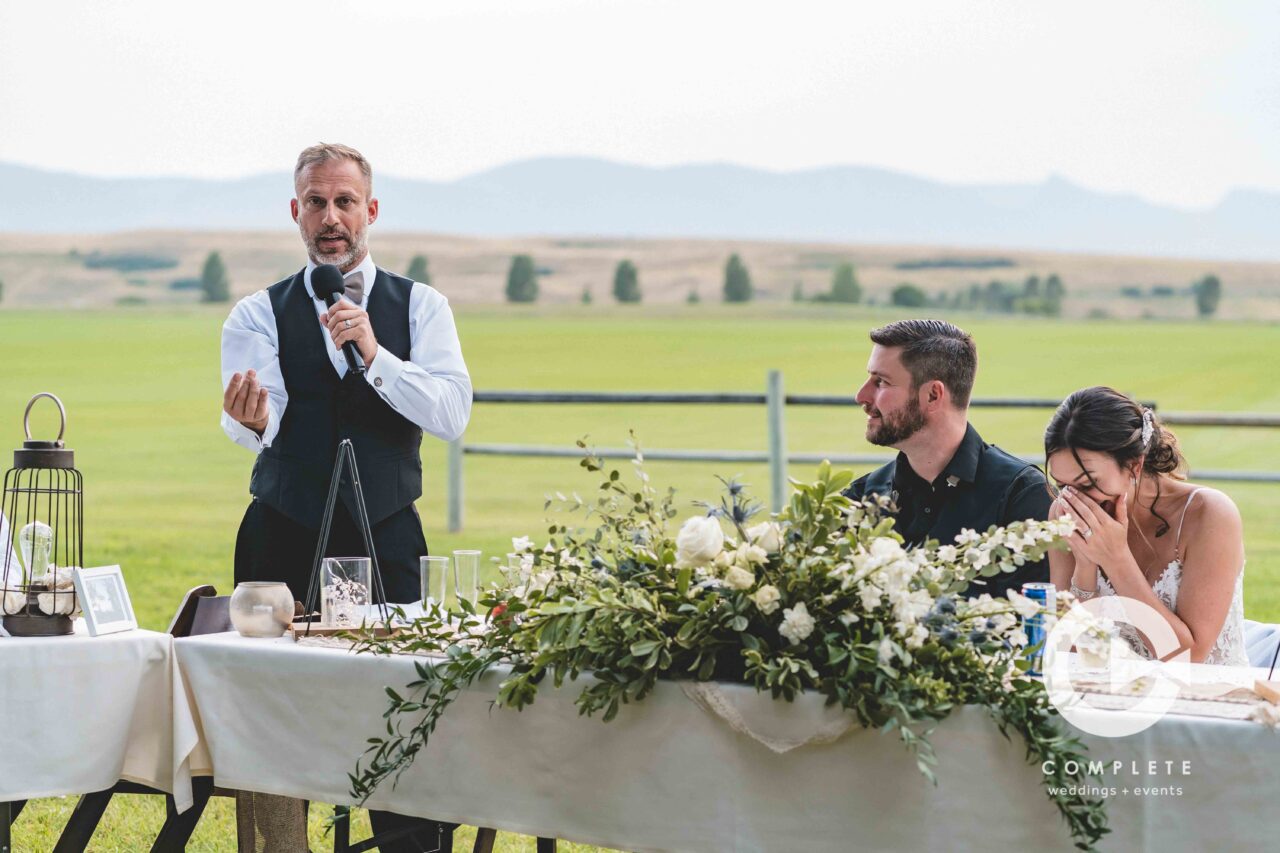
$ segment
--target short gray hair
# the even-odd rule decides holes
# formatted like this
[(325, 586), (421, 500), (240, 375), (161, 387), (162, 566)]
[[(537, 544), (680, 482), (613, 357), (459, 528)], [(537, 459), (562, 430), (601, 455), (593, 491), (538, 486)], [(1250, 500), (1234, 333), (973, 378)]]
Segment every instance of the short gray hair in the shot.
[(347, 145), (330, 143), (318, 143), (303, 150), (298, 157), (294, 172), (295, 189), (305, 169), (328, 161), (345, 159), (356, 163), (365, 179), (367, 190), (372, 196), (372, 172), (370, 164), (360, 152)]

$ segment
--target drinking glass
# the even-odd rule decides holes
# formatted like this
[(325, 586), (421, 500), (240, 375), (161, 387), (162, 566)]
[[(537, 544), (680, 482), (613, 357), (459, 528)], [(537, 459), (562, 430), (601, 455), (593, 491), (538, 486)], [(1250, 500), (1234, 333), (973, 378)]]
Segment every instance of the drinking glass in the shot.
[(478, 579), (481, 551), (461, 549), (453, 551), (454, 567), (454, 590), (456, 599), (464, 599), (475, 604), (478, 594)]
[(430, 607), (433, 602), (443, 607), (447, 596), (449, 570), (451, 561), (449, 557), (443, 556), (422, 556), (420, 562), (421, 598), (424, 609)]
[(532, 555), (513, 553), (507, 553), (507, 576), (510, 583), (521, 586), (527, 584), (532, 571)]
[(356, 628), (365, 621), (370, 594), (371, 561), (368, 557), (354, 558), (325, 558), (322, 564), (321, 622), (325, 627)]

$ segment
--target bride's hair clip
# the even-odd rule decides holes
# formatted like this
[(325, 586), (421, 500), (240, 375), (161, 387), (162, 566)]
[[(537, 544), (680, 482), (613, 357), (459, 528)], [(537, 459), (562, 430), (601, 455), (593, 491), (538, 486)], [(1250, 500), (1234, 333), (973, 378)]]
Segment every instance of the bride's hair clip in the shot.
[(1149, 449), (1154, 431), (1154, 417), (1152, 411), (1148, 408), (1143, 407), (1141, 434), (1142, 447), (1144, 451)]

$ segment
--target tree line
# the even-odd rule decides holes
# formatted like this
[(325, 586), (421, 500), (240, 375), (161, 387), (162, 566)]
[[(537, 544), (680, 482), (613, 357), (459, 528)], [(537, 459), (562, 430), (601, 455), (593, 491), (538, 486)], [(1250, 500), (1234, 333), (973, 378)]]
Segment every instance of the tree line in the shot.
[[(1033, 274), (1020, 282), (995, 280), (929, 296), (921, 287), (905, 281), (890, 292), (890, 305), (908, 308), (936, 307), (992, 313), (1060, 316), (1067, 291), (1060, 275), (1050, 274), (1043, 278)], [(859, 304), (865, 296), (852, 263), (840, 263), (833, 268), (829, 290), (808, 297), (798, 282), (791, 297), (796, 302)], [(199, 279), (180, 279), (171, 284), (176, 289), (200, 289), (203, 302), (228, 302), (232, 296), (228, 271), (218, 251), (212, 251), (206, 256)], [(513, 255), (506, 279), (505, 296), (509, 303), (532, 303), (538, 300), (540, 272), (530, 254)], [(756, 293), (749, 270), (739, 254), (733, 252), (724, 265), (721, 295), (725, 303), (746, 303), (753, 300)], [(637, 304), (643, 301), (639, 270), (634, 262), (625, 258), (616, 264), (612, 284), (612, 299), (621, 304)], [(1190, 285), (1198, 316), (1206, 318), (1216, 315), (1224, 289), (1218, 276), (1209, 274)], [(433, 284), (427, 256), (418, 253), (412, 257), (404, 275), (410, 279), (428, 285)], [(96, 267), (112, 265), (117, 261), (92, 255), (85, 259)], [(692, 305), (702, 301), (696, 287), (690, 290), (685, 300)], [(1153, 288), (1152, 295), (1173, 296), (1174, 289), (1168, 286)], [(1133, 298), (1145, 295), (1137, 288), (1122, 288), (1122, 295)], [(590, 286), (582, 292), (581, 301), (588, 305), (594, 300)], [(0, 281), (0, 302), (5, 291)], [(137, 263), (130, 255), (130, 265)]]

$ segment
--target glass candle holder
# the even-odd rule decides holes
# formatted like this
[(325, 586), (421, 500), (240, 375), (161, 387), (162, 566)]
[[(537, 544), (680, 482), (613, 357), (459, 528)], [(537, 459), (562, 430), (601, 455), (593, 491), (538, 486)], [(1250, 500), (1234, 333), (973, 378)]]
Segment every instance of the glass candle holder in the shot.
[(449, 575), (452, 561), (450, 557), (442, 556), (422, 556), (420, 560), (420, 571), (421, 599), (424, 609), (429, 607), (434, 603), (443, 607), (447, 597)]
[(293, 618), (294, 612), (294, 599), (286, 584), (277, 582), (242, 582), (236, 585), (229, 604), (229, 613), (232, 626), (244, 637), (271, 638), (282, 636)]
[(367, 557), (357, 558), (324, 558), (322, 569), (321, 621), (324, 627), (349, 628), (358, 627), (365, 619), (370, 599), (371, 560)]

